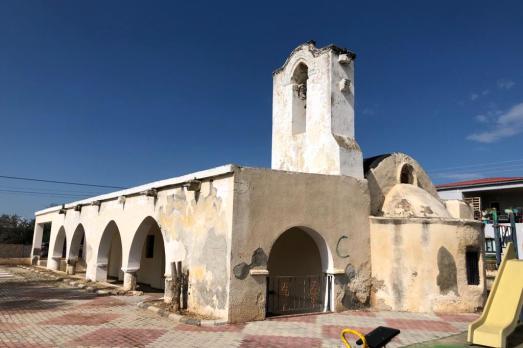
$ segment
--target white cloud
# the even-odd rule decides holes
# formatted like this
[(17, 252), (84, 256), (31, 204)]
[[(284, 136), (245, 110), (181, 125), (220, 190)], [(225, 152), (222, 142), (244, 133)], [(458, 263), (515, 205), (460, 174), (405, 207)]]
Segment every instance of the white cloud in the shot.
[(500, 79), (497, 81), (497, 85), (499, 89), (501, 89), (510, 90), (515, 84), (515, 82), (511, 80), (505, 79)]
[(482, 132), (470, 134), (467, 138), (468, 140), (475, 141), (482, 143), (492, 143), (504, 138), (513, 136), (523, 132), (523, 103), (520, 103), (513, 106), (508, 112), (502, 113), (498, 116), (492, 129)]
[(484, 89), (481, 93), (483, 96), (488, 95), (490, 92), (490, 90), (486, 89), (485, 91)]
[(475, 116), (476, 121), (482, 123), (486, 123), (488, 122), (488, 118), (487, 116), (483, 114), (480, 114)]
[(470, 100), (473, 101), (479, 98), (479, 95), (475, 93), (472, 93), (470, 96)]

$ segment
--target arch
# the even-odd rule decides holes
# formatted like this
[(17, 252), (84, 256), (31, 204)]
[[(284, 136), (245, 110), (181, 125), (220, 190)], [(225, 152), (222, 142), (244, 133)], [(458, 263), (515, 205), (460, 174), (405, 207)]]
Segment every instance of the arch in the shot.
[(321, 267), (323, 272), (328, 273), (334, 268), (332, 253), (327, 243), (321, 234), (312, 228), (305, 226), (295, 226), (288, 228), (277, 237), (272, 244), (270, 249), (271, 253), (275, 245), (282, 236), (288, 232), (294, 229), (298, 229), (303, 231), (308, 234), (309, 237), (313, 239), (319, 252), (321, 260)]
[(51, 256), (53, 258), (65, 258), (66, 256), (67, 246), (66, 239), (65, 227), (61, 226), (57, 233), (56, 237), (54, 242), (53, 249)]
[(410, 164), (406, 163), (401, 168), (399, 178), (399, 182), (402, 184), (409, 184), (413, 185), (415, 181), (414, 169)]
[(101, 281), (105, 281), (109, 278), (116, 278), (116, 280), (123, 280), (123, 274), (121, 270), (122, 266), (122, 245), (120, 232), (118, 227), (114, 220), (111, 220), (105, 227), (100, 240), (96, 260), (96, 280)]
[(79, 224), (76, 228), (71, 239), (71, 243), (69, 247), (68, 259), (72, 260), (83, 259), (85, 260), (85, 230), (82, 224)]
[(332, 291), (331, 278), (327, 275), (333, 264), (331, 250), (322, 236), (313, 229), (305, 227), (292, 227), (283, 232), (273, 243), (270, 250), (267, 267), (269, 273), (267, 299), (267, 316), (276, 315), (326, 311), (330, 309), (330, 295)]
[(306, 117), (307, 99), (308, 77), (308, 66), (303, 62), (299, 62), (294, 69), (291, 77), (292, 91), (292, 131), (293, 135), (303, 133), (306, 131)]
[(164, 276), (166, 268), (165, 255), (165, 243), (163, 234), (159, 225), (154, 218), (148, 216), (141, 222), (134, 235), (129, 252), (127, 268), (131, 270), (136, 270), (136, 282), (146, 284), (157, 289), (164, 289), (165, 285), (164, 280)]
[(62, 225), (56, 234), (53, 245), (52, 251), (48, 255), (48, 268), (56, 270), (65, 271), (66, 267), (65, 259), (67, 251), (67, 241), (65, 229)]
[(79, 224), (74, 231), (70, 241), (70, 245), (68, 245), (67, 256), (67, 267), (66, 272), (69, 274), (74, 274), (78, 271), (84, 272), (86, 268), (86, 236), (84, 228), (82, 224)]

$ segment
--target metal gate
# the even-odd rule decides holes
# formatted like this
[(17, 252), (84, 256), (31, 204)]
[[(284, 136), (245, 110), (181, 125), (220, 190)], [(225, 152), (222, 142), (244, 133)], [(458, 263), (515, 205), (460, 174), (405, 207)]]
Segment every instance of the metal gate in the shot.
[(304, 313), (317, 312), (322, 312), (324, 308), (325, 302), (326, 275), (321, 274), (317, 275), (293, 276), (276, 276), (268, 277), (267, 302), (267, 316)]

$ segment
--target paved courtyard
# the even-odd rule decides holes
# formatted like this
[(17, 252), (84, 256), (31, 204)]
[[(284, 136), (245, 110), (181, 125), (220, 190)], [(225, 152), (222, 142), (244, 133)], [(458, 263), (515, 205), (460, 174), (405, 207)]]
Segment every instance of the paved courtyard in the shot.
[(228, 325), (209, 327), (201, 327), (178, 323), (136, 306), (145, 296), (97, 296), (83, 290), (67, 287), (61, 282), (36, 275), (30, 271), (16, 267), (0, 267), (0, 347), (184, 347), (343, 347), (339, 338), (340, 331), (347, 327), (367, 332), (380, 325), (400, 328), (401, 334), (387, 347), (396, 347), (414, 344), (461, 333), (466, 330), (467, 324), (478, 316), (469, 314), (449, 315), (420, 314), (393, 312), (367, 312), (357, 311), (281, 318), (238, 325)]

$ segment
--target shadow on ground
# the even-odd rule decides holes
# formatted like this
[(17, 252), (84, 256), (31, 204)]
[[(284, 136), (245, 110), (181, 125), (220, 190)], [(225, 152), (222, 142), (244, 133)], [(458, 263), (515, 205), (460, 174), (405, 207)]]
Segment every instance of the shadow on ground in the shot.
[(29, 311), (50, 310), (70, 306), (65, 300), (87, 300), (94, 299), (97, 295), (78, 289), (61, 288), (57, 286), (55, 281), (40, 281), (13, 281), (0, 283), (0, 293), (9, 294), (8, 296), (3, 295), (0, 304), (0, 312), (5, 313), (10, 313), (24, 311)]

